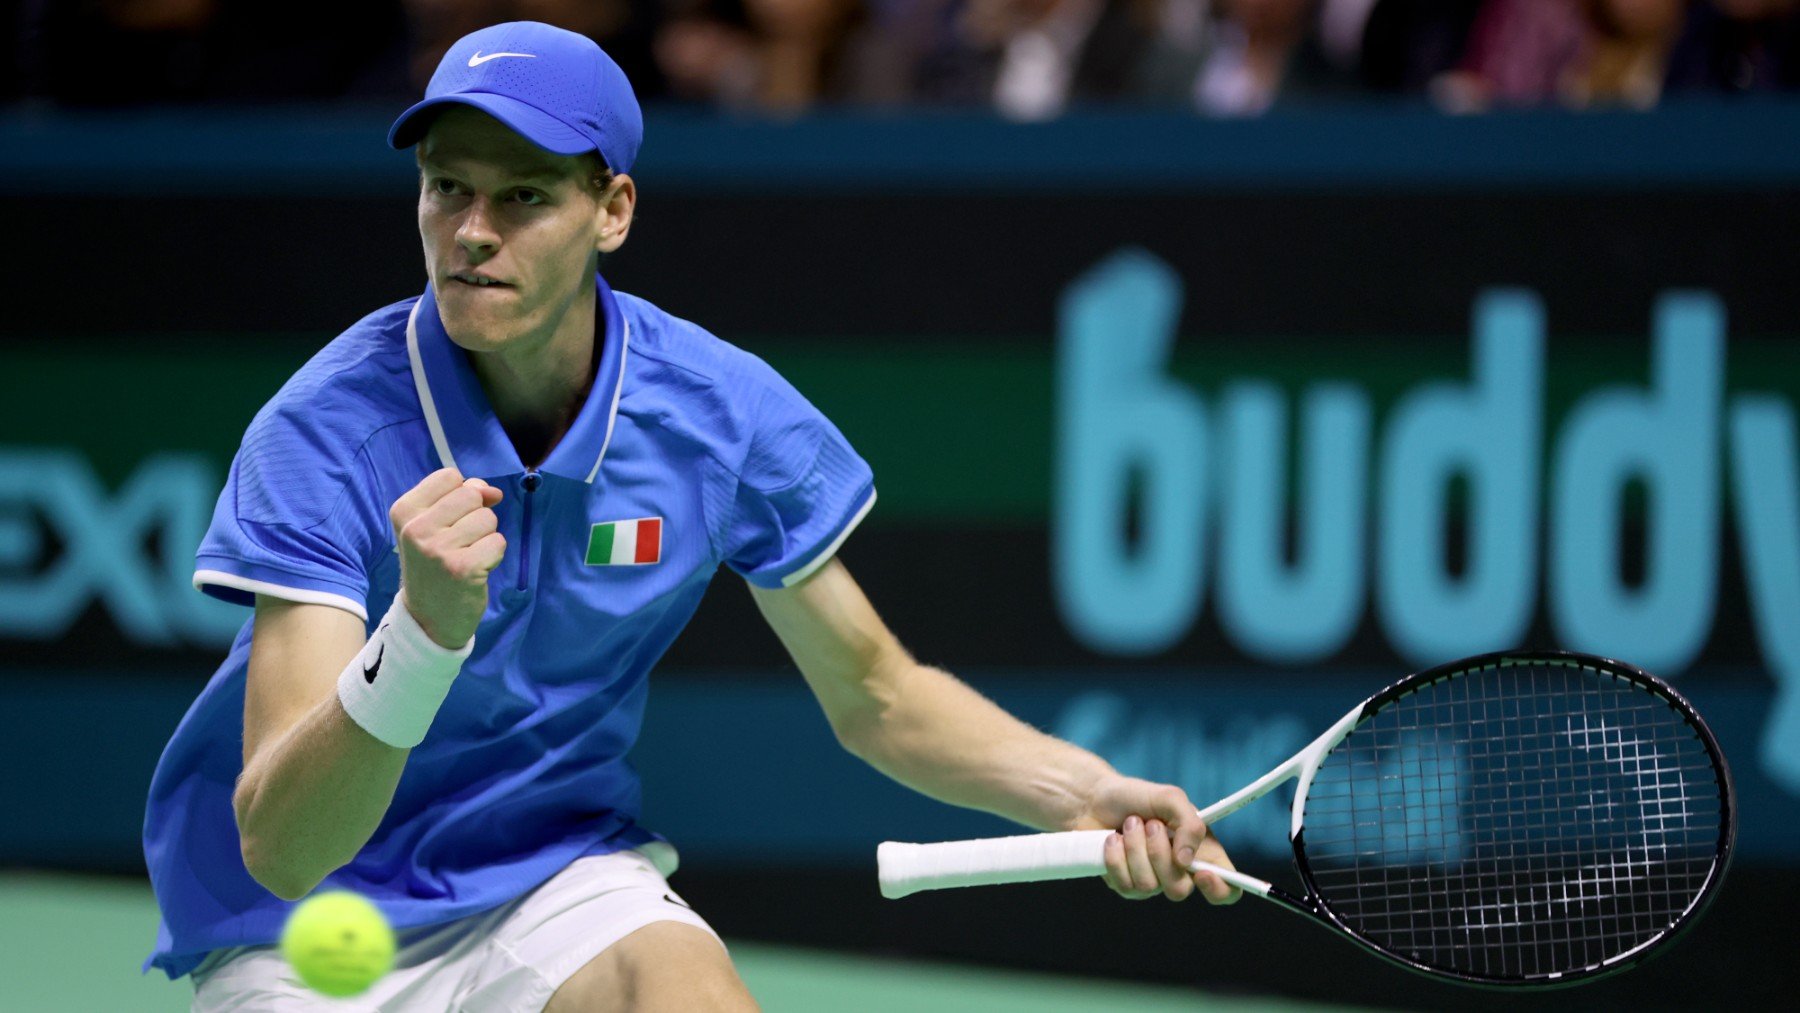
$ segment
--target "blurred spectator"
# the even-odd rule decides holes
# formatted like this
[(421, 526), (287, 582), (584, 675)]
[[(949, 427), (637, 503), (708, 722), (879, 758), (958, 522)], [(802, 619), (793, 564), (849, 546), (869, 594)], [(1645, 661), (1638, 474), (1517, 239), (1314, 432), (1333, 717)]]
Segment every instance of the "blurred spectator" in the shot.
[(1488, 0), (1477, 18), (1461, 67), (1432, 83), (1432, 96), (1446, 109), (1459, 112), (1477, 111), (1496, 105), (1533, 105), (1557, 102), (1574, 107), (1616, 104), (1648, 109), (1659, 100), (1669, 52), (1681, 30), (1685, 0)]
[(1432, 96), (1442, 107), (1455, 112), (1474, 112), (1496, 105), (1527, 105), (1545, 102), (1555, 95), (1560, 81), (1579, 58), (1584, 39), (1584, 17), (1579, 0), (1488, 0), (1478, 14), (1460, 67), (1431, 83)]
[(877, 73), (859, 73), (851, 96), (891, 101), (908, 92), (914, 100), (943, 104), (982, 104), (1016, 120), (1037, 120), (1055, 117), (1071, 104), (1129, 98), (1133, 94), (1135, 69), (1147, 46), (1150, 3), (1145, 0), (918, 0), (907, 9), (904, 0), (888, 0), (877, 5), (871, 28), (858, 43), (858, 52), (878, 60)]
[(1305, 89), (1328, 73), (1308, 30), (1315, 0), (1218, 0), (1219, 22), (1193, 88), (1194, 104), (1205, 114), (1229, 116), (1258, 115), (1269, 109), (1279, 93)]
[(330, 98), (371, 89), (382, 90), (404, 84), (396, 72), (402, 50), (403, 22), (396, 0), (315, 0), (299, 13), (290, 7), (247, 0), (98, 0), (82, 3), (43, 3), (30, 12), (22, 28), (35, 43), (24, 65), (26, 94), (82, 106), (177, 101), (255, 101)]
[(1795, 0), (1715, 0), (1693, 6), (1682, 37), (1671, 57), (1667, 85), (1670, 90), (1702, 90), (1736, 93), (1800, 89), (1800, 17)]
[(1319, 47), (1333, 66), (1343, 69), (1355, 69), (1361, 60), (1363, 41), (1368, 23), (1374, 11), (1376, 0), (1320, 0), (1317, 30)]
[(477, 28), (508, 20), (541, 20), (595, 37), (624, 67), (643, 97), (656, 98), (663, 86), (649, 49), (660, 4), (626, 0), (313, 0), (299, 7), (248, 0), (95, 0), (83, 3), (42, 2), (20, 27), (32, 44), (21, 60), (25, 93), (79, 105), (195, 101), (228, 102), (412, 96), (421, 91), (444, 51), (459, 37)]
[(1561, 98), (1566, 104), (1577, 107), (1620, 104), (1646, 110), (1660, 99), (1670, 53), (1682, 31), (1686, 0), (1588, 0), (1586, 48), (1582, 59), (1561, 83)]
[(977, 60), (957, 45), (957, 0), (866, 0), (864, 22), (846, 43), (843, 97), (853, 102), (881, 105), (897, 105), (912, 102), (960, 104), (985, 101), (981, 84), (974, 83)]
[(1215, 0), (1152, 0), (1151, 41), (1136, 71), (1136, 92), (1142, 98), (1159, 104), (1193, 108), (1193, 83), (1213, 44), (1218, 29), (1213, 9)]
[(720, 104), (729, 107), (779, 113), (795, 113), (841, 90), (841, 63), (849, 39), (862, 14), (862, 0), (742, 0), (739, 6), (716, 3), (687, 3), (656, 40), (655, 55), (674, 96)]
[[(1156, 45), (1157, 55), (1145, 68), (1144, 86), (1146, 94), (1170, 98), (1172, 83), (1185, 103), (1205, 114), (1219, 116), (1253, 116), (1265, 112), (1280, 98), (1339, 92), (1351, 84), (1348, 72), (1332, 65), (1313, 30), (1316, 16), (1335, 11), (1339, 21), (1333, 24), (1341, 37), (1358, 35), (1371, 7), (1367, 4), (1347, 8), (1317, 0), (1212, 0), (1210, 16), (1196, 20), (1190, 15), (1196, 4), (1164, 0)], [(1186, 73), (1170, 74), (1186, 56)]]
[(992, 54), (991, 103), (1002, 115), (1021, 120), (1047, 119), (1060, 114), (1071, 102), (1116, 100), (1130, 95), (1134, 67), (1149, 40), (1142, 19), (1146, 5), (1102, 0), (966, 0), (960, 26), (963, 39), (976, 51)]
[(862, 12), (861, 0), (744, 0), (759, 41), (760, 78), (757, 99), (762, 108), (775, 111), (796, 111), (814, 103), (826, 95), (827, 83), (836, 77), (846, 41)]
[(1221, 116), (1255, 116), (1283, 102), (1350, 92), (1428, 92), (1445, 108), (1468, 113), (1498, 106), (1653, 106), (1665, 90), (1737, 93), (1800, 89), (1800, 0), (313, 0), (297, 7), (255, 0), (21, 0), (11, 8), (14, 37), (0, 65), (0, 98), (44, 98), (68, 104), (299, 101), (368, 98), (390, 101), (418, 94), (447, 47), (469, 31), (506, 20), (541, 20), (588, 35), (620, 63), (645, 102), (672, 99), (787, 116), (821, 103), (980, 106), (1019, 120), (1049, 119), (1076, 105), (1125, 101), (1179, 106)]
[(654, 58), (673, 98), (745, 108), (754, 101), (757, 72), (754, 41), (742, 4), (728, 0), (669, 0), (666, 22), (654, 41)]
[(1438, 75), (1455, 68), (1462, 58), (1473, 23), (1483, 4), (1482, 0), (1377, 0), (1361, 28), (1359, 77), (1365, 87), (1382, 92), (1423, 93)]

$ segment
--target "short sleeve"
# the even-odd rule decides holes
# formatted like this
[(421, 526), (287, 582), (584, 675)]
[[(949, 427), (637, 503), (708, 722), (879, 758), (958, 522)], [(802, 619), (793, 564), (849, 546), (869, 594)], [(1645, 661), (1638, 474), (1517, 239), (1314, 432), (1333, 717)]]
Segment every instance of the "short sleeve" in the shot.
[(726, 565), (759, 587), (776, 588), (797, 584), (827, 562), (871, 509), (876, 498), (871, 469), (854, 450), (840, 431), (797, 392), (777, 378), (777, 387), (761, 398), (748, 451), (737, 482), (732, 518), (725, 535)]
[(386, 511), (375, 506), (367, 458), (354, 446), (346, 448), (298, 417), (266, 413), (253, 423), (237, 455), (197, 555), (194, 586), (214, 598), (252, 606), (257, 593), (291, 601), (335, 606), (368, 621), (369, 559), (377, 551), (376, 532), (385, 533)]

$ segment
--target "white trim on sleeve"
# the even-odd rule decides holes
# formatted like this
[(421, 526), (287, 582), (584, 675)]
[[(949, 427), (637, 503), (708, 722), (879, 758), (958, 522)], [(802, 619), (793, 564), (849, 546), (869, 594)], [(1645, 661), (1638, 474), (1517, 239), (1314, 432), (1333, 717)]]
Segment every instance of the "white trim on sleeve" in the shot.
[(844, 542), (871, 510), (876, 500), (876, 491), (872, 487), (867, 500), (840, 532), (826, 547), (803, 566), (782, 578), (782, 587), (791, 587), (810, 576), (833, 557)]
[(203, 591), (206, 585), (222, 586), (254, 594), (261, 594), (291, 602), (332, 606), (353, 613), (366, 624), (368, 620), (368, 614), (363, 604), (347, 596), (321, 591), (288, 587), (216, 570), (202, 569), (195, 572), (192, 580), (194, 588)]

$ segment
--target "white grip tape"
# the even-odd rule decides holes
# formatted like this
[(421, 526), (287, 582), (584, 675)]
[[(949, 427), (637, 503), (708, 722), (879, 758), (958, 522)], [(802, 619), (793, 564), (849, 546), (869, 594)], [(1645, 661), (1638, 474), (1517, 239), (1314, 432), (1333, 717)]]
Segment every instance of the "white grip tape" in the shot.
[(1112, 830), (1085, 830), (931, 844), (881, 843), (877, 855), (882, 896), (893, 900), (922, 890), (1068, 879), (1102, 875), (1105, 871), (1104, 845)]

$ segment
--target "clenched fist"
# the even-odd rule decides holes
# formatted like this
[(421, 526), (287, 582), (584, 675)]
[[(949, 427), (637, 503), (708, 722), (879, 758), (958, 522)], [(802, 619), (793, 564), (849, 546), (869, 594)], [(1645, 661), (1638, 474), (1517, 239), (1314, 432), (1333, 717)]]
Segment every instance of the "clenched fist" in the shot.
[(435, 643), (449, 650), (461, 649), (472, 637), (487, 605), (487, 577), (503, 558), (507, 542), (497, 530), (499, 520), (492, 508), (501, 501), (503, 493), (478, 478), (465, 479), (455, 468), (444, 468), (428, 476), (393, 503), (390, 516), (401, 561), (401, 595), (409, 612)]

